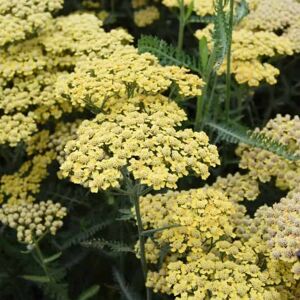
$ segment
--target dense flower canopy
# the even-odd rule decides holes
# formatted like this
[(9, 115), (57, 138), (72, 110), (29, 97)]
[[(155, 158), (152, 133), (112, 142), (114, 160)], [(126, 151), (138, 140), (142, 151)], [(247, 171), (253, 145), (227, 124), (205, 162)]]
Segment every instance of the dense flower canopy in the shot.
[[(157, 271), (150, 271), (147, 282), (148, 286), (153, 287), (155, 291), (174, 295), (176, 299), (206, 299), (208, 295), (217, 299), (290, 299), (297, 288), (297, 282), (291, 278), (288, 284), (289, 288), (285, 288), (286, 280), (290, 271), (288, 267), (268, 259), (268, 254), (264, 252), (267, 247), (261, 247), (259, 243), (264, 243), (259, 237), (259, 232), (257, 237), (250, 235), (250, 239), (245, 239), (235, 232), (239, 227), (244, 226), (247, 230), (249, 221), (246, 216), (243, 226), (239, 216), (239, 224), (232, 222), (239, 214), (239, 206), (230, 200), (219, 191), (211, 188), (201, 189), (146, 196), (141, 199), (141, 208), (146, 228), (166, 228), (162, 231), (156, 232), (152, 238), (147, 240), (146, 247), (146, 256), (149, 262), (156, 264), (160, 259), (160, 248), (166, 248), (167, 253), (163, 258), (163, 262)], [(266, 268), (256, 262), (266, 258)]]
[(164, 187), (176, 188), (176, 182), (191, 171), (205, 180), (209, 174), (208, 170), (209, 166), (216, 166), (219, 162), (217, 148), (209, 143), (207, 135), (203, 132), (194, 132), (190, 129), (176, 130), (177, 126), (186, 119), (184, 112), (173, 102), (162, 96), (137, 96), (127, 101), (133, 105), (128, 105), (127, 109), (117, 114), (99, 114), (92, 120), (83, 122), (77, 132), (78, 138), (67, 143), (65, 150), (67, 155), (66, 160), (61, 166), (62, 174), (70, 177), (71, 181), (82, 184), (90, 188), (92, 192), (98, 192), (98, 190), (119, 187), (122, 177), (122, 168), (126, 167), (132, 173), (134, 178), (144, 184), (158, 190)]
[[(289, 73), (290, 67), (299, 64), (297, 55), (300, 51), (300, 0), (207, 0), (124, 0), (120, 1), (76, 0), (0, 0), (0, 197), (1, 247), (0, 266), (5, 261), (5, 270), (0, 272), (0, 298), (7, 299), (8, 283), (25, 291), (27, 298), (81, 299), (100, 288), (96, 285), (88, 286), (95, 277), (106, 272), (105, 283), (99, 281), (103, 300), (119, 299), (123, 290), (115, 285), (143, 281), (137, 292), (146, 294), (147, 300), (153, 291), (158, 299), (199, 300), (215, 299), (250, 300), (285, 300), (300, 299), (300, 162), (300, 120), (297, 115), (299, 88), (297, 71)], [(81, 296), (77, 297), (78, 288), (73, 286), (86, 268), (88, 272)], [(248, 136), (235, 122), (261, 127)], [(133, 256), (126, 253), (135, 253), (141, 261), (141, 271), (126, 267), (129, 260), (135, 268)], [(259, 132), (266, 137), (263, 148), (252, 147)], [(100, 248), (91, 255), (80, 247), (88, 244)], [(235, 151), (223, 141), (242, 141)], [(221, 25), (223, 30), (220, 38), (214, 29)], [(230, 16), (230, 3), (234, 5), (234, 14)], [(157, 35), (157, 37), (142, 37), (143, 33)], [(284, 111), (295, 116), (276, 114)], [(109, 259), (103, 264), (103, 252)], [(113, 265), (114, 272), (105, 271)], [(233, 21), (232, 33), (229, 24)]]

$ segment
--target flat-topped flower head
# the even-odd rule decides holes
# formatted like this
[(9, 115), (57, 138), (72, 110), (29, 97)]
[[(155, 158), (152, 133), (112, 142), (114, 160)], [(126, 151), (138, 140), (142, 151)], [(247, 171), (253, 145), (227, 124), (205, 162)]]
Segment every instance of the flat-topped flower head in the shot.
[(159, 19), (160, 15), (159, 10), (154, 6), (148, 6), (145, 8), (141, 9), (134, 12), (134, 21), (137, 27), (145, 27), (150, 25), (154, 22)]
[[(140, 198), (141, 208), (141, 213), (144, 225), (147, 230), (157, 230), (145, 244), (147, 262), (158, 266), (156, 271), (153, 266), (147, 277), (147, 286), (153, 288), (154, 292), (166, 293), (173, 296), (177, 299), (207, 299), (207, 295), (216, 299), (293, 299), (297, 289), (297, 281), (288, 275), (290, 271), (286, 267), (268, 260), (268, 255), (256, 246), (255, 239), (242, 239), (237, 233), (238, 226), (233, 220), (237, 218), (240, 212), (239, 205), (228, 199), (223, 192), (209, 187), (207, 188), (176, 192), (169, 191), (165, 194), (149, 195)], [(246, 216), (242, 215), (239, 219), (243, 220)], [(163, 258), (160, 254), (164, 251)]]
[(0, 117), (0, 145), (6, 144), (12, 147), (16, 146), (19, 142), (24, 141), (28, 141), (33, 133), (37, 131), (37, 127), (31, 115), (26, 116), (21, 113), (18, 113), (12, 116), (8, 115), (4, 115)]
[(51, 18), (51, 13), (56, 11), (62, 8), (63, 4), (63, 0), (39, 0), (38, 2), (34, 0), (14, 0), (10, 1), (2, 0), (0, 2), (0, 47), (7, 45), (7, 44), (26, 39), (30, 35), (34, 34), (36, 31), (40, 30), (45, 27), (47, 23)]
[(88, 55), (93, 53), (97, 53), (97, 57), (106, 57), (115, 51), (115, 49), (121, 45), (127, 45), (133, 41), (133, 37), (123, 29), (114, 29), (106, 33), (102, 27), (102, 21), (92, 14), (86, 13), (81, 14), (73, 14), (56, 18), (52, 22), (47, 28), (47, 31), (39, 37), (39, 41), (50, 55), (57, 56), (63, 56), (67, 53), (70, 55), (79, 57), (83, 55)]
[(274, 204), (273, 207), (263, 207), (258, 210), (256, 214), (256, 218), (265, 220), (266, 224), (264, 237), (267, 242), (268, 248), (273, 259), (282, 261), (288, 263), (293, 274), (296, 280), (300, 278), (299, 259), (297, 254), (300, 248), (300, 193), (291, 191), (286, 197), (281, 199), (279, 203)]
[(26, 201), (21, 201), (16, 205), (4, 204), (0, 209), (0, 222), (16, 230), (18, 241), (27, 244), (34, 244), (35, 240), (48, 232), (52, 235), (56, 235), (57, 230), (63, 226), (63, 222), (62, 219), (67, 215), (67, 211), (65, 207), (62, 207), (60, 203), (55, 203), (51, 200), (46, 201), (42, 201), (38, 203), (30, 203)]
[(204, 179), (209, 176), (209, 167), (219, 164), (217, 148), (209, 143), (207, 135), (203, 132), (194, 132), (190, 129), (180, 130), (175, 129), (187, 118), (182, 110), (172, 102), (162, 96), (157, 98), (157, 102), (146, 104), (145, 96), (141, 96), (141, 101), (139, 106), (132, 105), (129, 109), (118, 114), (99, 114), (92, 120), (83, 122), (77, 132), (77, 139), (68, 142), (65, 149), (67, 156), (61, 167), (62, 175), (70, 177), (71, 181), (90, 188), (93, 193), (110, 188), (119, 187), (123, 177), (121, 169), (125, 167), (130, 171), (134, 179), (157, 190), (165, 187), (176, 188), (178, 179), (191, 173)]
[(260, 193), (259, 188), (259, 184), (257, 179), (252, 177), (250, 174), (245, 174), (243, 175), (238, 172), (234, 174), (229, 174), (225, 177), (217, 177), (216, 182), (211, 186), (219, 191), (223, 191), (226, 196), (233, 202), (240, 202), (246, 200), (255, 200)]
[[(237, 82), (241, 84), (246, 83), (250, 86), (258, 86), (261, 81), (265, 81), (271, 84), (276, 84), (276, 78), (279, 74), (279, 70), (270, 64), (261, 62), (261, 58), (268, 57), (273, 57), (277, 55), (289, 55), (293, 54), (293, 46), (291, 41), (286, 37), (279, 36), (272, 32), (262, 31), (254, 31), (242, 28), (233, 29), (232, 42), (232, 64), (231, 71), (235, 76)], [(209, 42), (209, 47), (212, 47), (212, 32), (213, 26), (209, 24), (206, 28), (196, 31), (195, 36), (199, 39), (206, 37)], [(226, 73), (226, 60), (221, 66), (217, 73), (221, 74)]]
[(20, 201), (26, 201), (31, 202), (35, 200), (35, 196), (40, 192), (40, 187), (41, 183), (48, 175), (48, 167), (50, 163), (54, 160), (56, 156), (54, 151), (48, 151), (42, 154), (36, 155), (32, 158), (24, 162), (21, 166), (15, 173), (11, 174), (7, 174), (3, 175), (0, 179), (0, 195), (2, 195), (0, 202), (6, 199), (9, 204), (16, 204)]
[[(276, 180), (276, 185), (282, 189), (293, 189), (299, 186), (300, 162), (299, 160), (293, 161), (289, 161), (281, 157), (266, 150), (251, 147), (242, 143), (237, 149), (237, 154), (241, 157), (240, 166), (243, 169), (248, 169), (252, 177), (257, 178), (261, 181), (264, 182), (270, 181), (273, 176)], [(300, 121), (298, 116), (292, 117), (289, 115), (282, 116), (278, 114), (275, 118), (270, 120), (262, 130), (256, 129), (256, 132), (261, 132), (267, 137), (287, 146), (288, 150), (297, 155), (300, 155)]]
[(171, 84), (174, 83), (178, 86), (180, 94), (184, 97), (196, 96), (201, 94), (201, 88), (204, 83), (197, 75), (192, 74), (186, 69), (174, 66), (166, 66), (164, 67), (160, 65), (157, 58), (149, 53), (138, 54), (138, 50), (131, 46), (121, 46), (115, 52), (105, 59), (96, 58), (92, 59), (84, 60), (77, 64), (75, 71), (69, 78), (66, 78), (65, 85), (57, 92), (63, 95), (68, 95), (73, 105), (85, 107), (89, 104), (101, 109), (107, 99), (114, 97), (123, 97), (127, 96), (131, 97), (135, 94), (155, 95), (163, 92), (170, 88)]

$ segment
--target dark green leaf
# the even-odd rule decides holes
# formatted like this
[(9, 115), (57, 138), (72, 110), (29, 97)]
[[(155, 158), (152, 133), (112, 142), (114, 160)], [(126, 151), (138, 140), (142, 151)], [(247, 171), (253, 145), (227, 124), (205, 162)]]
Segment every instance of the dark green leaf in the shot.
[(89, 299), (94, 296), (99, 292), (100, 288), (100, 286), (98, 285), (94, 285), (90, 287), (82, 293), (81, 294), (78, 299), (79, 300), (85, 300)]

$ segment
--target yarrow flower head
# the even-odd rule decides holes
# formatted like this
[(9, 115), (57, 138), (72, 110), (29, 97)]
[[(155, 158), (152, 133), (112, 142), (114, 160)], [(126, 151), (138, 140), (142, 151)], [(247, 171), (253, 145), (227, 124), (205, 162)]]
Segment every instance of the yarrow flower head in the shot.
[[(231, 201), (220, 191), (208, 187), (189, 191), (173, 192), (169, 191), (165, 194), (149, 195), (141, 198), (141, 214), (146, 229), (157, 229), (152, 237), (147, 239), (146, 246), (146, 259), (150, 263), (159, 265), (156, 271), (154, 266), (147, 276), (147, 286), (153, 288), (155, 292), (166, 293), (172, 295), (177, 299), (195, 300), (206, 299), (208, 295), (215, 299), (288, 299), (293, 296), (296, 290), (296, 282), (292, 279), (285, 285), (283, 270), (281, 266), (267, 262), (266, 268), (259, 263), (265, 253), (256, 250), (256, 244), (254, 240), (244, 240), (236, 234), (236, 224), (232, 221), (239, 212), (239, 205)], [(164, 254), (161, 258), (162, 250)]]
[(17, 41), (24, 40), (28, 36), (35, 33), (35, 31), (42, 29), (51, 18), (51, 13), (61, 9), (63, 4), (63, 0), (39, 0), (38, 3), (33, 0), (14, 0), (10, 1), (2, 0), (0, 2), (0, 22), (1, 26), (0, 37), (0, 47), (4, 46), (9, 43)]
[(33, 158), (26, 161), (22, 164), (18, 171), (12, 174), (6, 174), (1, 177), (0, 182), (0, 202), (6, 199), (9, 204), (17, 204), (20, 200), (24, 201), (31, 202), (35, 200), (35, 196), (40, 190), (40, 185), (43, 179), (47, 178), (48, 172), (47, 168), (51, 162), (55, 159), (55, 153), (51, 151), (46, 152), (46, 153), (34, 156)]
[(291, 41), (293, 50), (299, 53), (300, 51), (300, 23), (299, 19), (300, 11), (300, 5), (299, 1), (295, 0), (250, 0), (250, 12), (247, 16), (242, 22), (242, 26), (249, 29), (254, 30), (262, 30), (270, 32), (282, 31), (282, 36), (287, 38)]
[(246, 200), (255, 200), (259, 194), (259, 185), (257, 180), (248, 174), (242, 175), (238, 172), (234, 174), (230, 174), (225, 177), (217, 177), (216, 182), (211, 186), (219, 191), (223, 191), (228, 198), (230, 200), (234, 202), (240, 202)]
[[(293, 51), (292, 43), (288, 38), (279, 36), (272, 32), (262, 31), (257, 31), (257, 32), (242, 28), (233, 29), (232, 44), (232, 65), (231, 70), (239, 84), (246, 83), (250, 86), (258, 86), (260, 82), (264, 80), (271, 84), (276, 84), (276, 76), (279, 75), (279, 70), (274, 67), (270, 64), (261, 62), (261, 57), (272, 57), (276, 55), (291, 55)], [(195, 36), (199, 39), (206, 37), (209, 42), (209, 46), (212, 47), (212, 25), (209, 25), (204, 29), (196, 31)], [(226, 60), (222, 65), (218, 72), (220, 74), (224, 74), (226, 71)]]
[(264, 237), (270, 250), (271, 256), (274, 259), (280, 260), (289, 263), (292, 272), (294, 273), (295, 279), (300, 279), (300, 274), (298, 252), (300, 249), (300, 193), (291, 191), (286, 197), (281, 199), (279, 203), (274, 204), (273, 207), (265, 207), (261, 208), (257, 211), (256, 216), (259, 219), (264, 219), (266, 222), (265, 233)]
[(157, 58), (149, 53), (138, 54), (138, 50), (131, 46), (123, 46), (118, 48), (115, 52), (105, 59), (101, 59), (97, 58), (89, 60), (84, 60), (77, 64), (74, 74), (71, 74), (60, 87), (57, 92), (63, 96), (69, 97), (74, 106), (83, 106), (92, 105), (98, 108), (102, 108), (106, 100), (112, 97), (120, 97), (131, 96), (135, 93), (141, 94), (152, 95), (158, 94), (165, 91), (174, 83), (178, 85), (179, 93), (185, 97), (201, 95), (201, 88), (204, 84), (202, 80), (197, 76), (189, 73), (187, 69), (181, 68), (174, 66), (166, 66), (164, 67), (160, 65)]
[(17, 145), (21, 141), (26, 141), (30, 139), (31, 134), (37, 131), (37, 127), (31, 115), (26, 116), (21, 113), (18, 113), (12, 116), (8, 115), (4, 115), (0, 117), (0, 133), (1, 131), (0, 140), (0, 145), (6, 144), (13, 147)]
[(154, 22), (159, 19), (160, 15), (159, 10), (154, 6), (148, 6), (148, 7), (138, 10), (134, 12), (134, 20), (135, 24), (139, 27), (145, 27), (150, 25)]
[(35, 240), (48, 232), (52, 235), (55, 235), (58, 229), (62, 227), (63, 224), (62, 219), (66, 216), (67, 212), (66, 208), (61, 206), (61, 204), (49, 200), (33, 204), (25, 201), (19, 203), (15, 205), (4, 204), (0, 210), (0, 222), (16, 230), (17, 232), (17, 237), (19, 241), (28, 244), (33, 244)]
[[(262, 182), (269, 182), (273, 176), (276, 180), (276, 185), (282, 189), (289, 189), (291, 190), (299, 186), (300, 162), (299, 160), (289, 161), (281, 157), (266, 150), (251, 147), (242, 143), (235, 152), (241, 157), (240, 164), (241, 169), (248, 169), (250, 174), (253, 178), (257, 178)], [(300, 155), (300, 121), (298, 116), (292, 117), (289, 115), (282, 116), (278, 114), (275, 118), (270, 120), (262, 130), (256, 129), (256, 132), (259, 132), (263, 134), (267, 137), (276, 141), (286, 146), (290, 151), (296, 155)]]
[(125, 167), (132, 173), (134, 179), (157, 190), (165, 187), (176, 188), (178, 179), (192, 172), (205, 180), (209, 175), (208, 168), (219, 164), (217, 148), (209, 143), (207, 135), (203, 132), (194, 132), (190, 129), (180, 130), (175, 130), (186, 118), (183, 111), (174, 103), (161, 96), (148, 96), (152, 100), (146, 105), (145, 96), (136, 96), (138, 106), (133, 105), (121, 113), (115, 114), (99, 114), (92, 120), (83, 122), (77, 132), (78, 138), (67, 143), (65, 149), (67, 156), (61, 167), (62, 175), (70, 177), (71, 181), (90, 188), (93, 193), (110, 188), (119, 187), (123, 177), (121, 170)]
[[(188, 6), (192, 5), (193, 9), (193, 10), (197, 15), (201, 16), (212, 15), (215, 13), (214, 6), (214, 0), (208, 0), (204, 1), (200, 0), (182, 0), (182, 2), (184, 6)], [(179, 7), (180, 3), (180, 1), (176, 0), (162, 0), (162, 3), (166, 6), (171, 8), (175, 7)]]

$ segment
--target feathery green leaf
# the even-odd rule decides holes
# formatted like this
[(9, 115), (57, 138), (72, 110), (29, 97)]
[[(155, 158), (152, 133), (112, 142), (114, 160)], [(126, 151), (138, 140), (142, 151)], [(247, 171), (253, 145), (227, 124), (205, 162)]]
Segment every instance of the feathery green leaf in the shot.
[(99, 231), (100, 231), (112, 223), (112, 221), (111, 220), (107, 220), (97, 224), (96, 224), (87, 229), (83, 230), (83, 231), (78, 233), (77, 235), (73, 236), (69, 239), (62, 245), (62, 249), (66, 249), (74, 245), (79, 244), (83, 241), (84, 241), (90, 238), (94, 235)]
[(257, 133), (250, 130), (238, 124), (228, 124), (224, 123), (218, 124), (212, 122), (208, 122), (205, 124), (218, 132), (218, 137), (222, 140), (232, 143), (236, 144), (241, 143), (245, 144), (271, 152), (288, 160), (294, 161), (300, 159), (300, 157), (296, 155), (287, 148), (287, 146), (282, 144), (275, 140), (268, 137), (262, 133)]
[(162, 65), (173, 65), (182, 66), (187, 68), (195, 72), (199, 73), (200, 71), (198, 67), (197, 58), (189, 55), (184, 52), (185, 51), (180, 51), (175, 47), (166, 43), (166, 42), (156, 37), (143, 35), (138, 42), (138, 48), (140, 53), (148, 52), (156, 56), (159, 60)]
[(113, 274), (116, 282), (118, 283), (120, 290), (120, 291), (125, 298), (127, 300), (139, 300), (141, 299), (139, 295), (129, 287), (124, 278), (122, 274), (115, 268), (113, 270)]
[(111, 251), (114, 252), (134, 252), (132, 248), (132, 247), (119, 241), (111, 241), (105, 240), (101, 238), (97, 238), (99, 239), (94, 239), (87, 241), (81, 242), (80, 244), (85, 247), (90, 248), (104, 249), (107, 248)]

